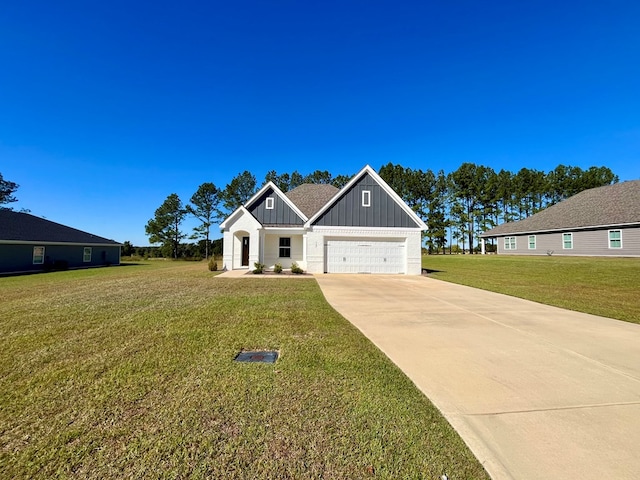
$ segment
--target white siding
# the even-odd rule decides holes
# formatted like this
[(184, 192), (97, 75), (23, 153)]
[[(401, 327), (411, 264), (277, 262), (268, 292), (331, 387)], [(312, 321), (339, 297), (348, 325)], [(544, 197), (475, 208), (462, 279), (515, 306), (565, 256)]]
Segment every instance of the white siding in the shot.
[[(280, 263), (284, 269), (289, 269), (292, 263), (296, 262), (301, 268), (306, 269), (306, 263), (303, 256), (303, 235), (290, 235), (282, 233), (283, 234), (268, 234), (264, 235), (263, 263), (265, 264), (267, 269), (273, 269), (276, 263)], [(286, 237), (291, 239), (291, 258), (279, 258), (279, 241), (280, 237)]]

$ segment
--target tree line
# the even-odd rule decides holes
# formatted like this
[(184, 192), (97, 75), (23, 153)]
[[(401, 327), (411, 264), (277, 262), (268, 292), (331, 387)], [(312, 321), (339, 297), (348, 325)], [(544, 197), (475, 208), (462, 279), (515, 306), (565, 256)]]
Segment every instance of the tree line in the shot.
[[(473, 253), (479, 234), (502, 223), (523, 219), (584, 190), (618, 182), (619, 178), (609, 168), (592, 166), (585, 170), (579, 167), (560, 165), (550, 171), (522, 168), (516, 172), (506, 170), (494, 171), (491, 167), (465, 162), (456, 170), (447, 174), (442, 170), (437, 171), (406, 168), (398, 164), (388, 163), (380, 168), (379, 174), (426, 223), (429, 228), (425, 235), (425, 246), (431, 254), (462, 243), (462, 250)], [(219, 240), (214, 244), (210, 239), (212, 227), (250, 199), (269, 180), (285, 192), (305, 183), (328, 184), (341, 188), (348, 183), (352, 175), (333, 175), (325, 170), (317, 170), (307, 175), (295, 171), (291, 173), (278, 173), (273, 170), (268, 172), (260, 186), (252, 172), (245, 171), (237, 175), (223, 189), (210, 182), (201, 184), (185, 205), (175, 192), (168, 196), (145, 226), (145, 230), (151, 244), (160, 244), (160, 247), (133, 247), (128, 241), (123, 248), (124, 255), (138, 254), (142, 256), (189, 257), (194, 258), (221, 253), (222, 244)], [(15, 194), (20, 185), (4, 178), (0, 172), (0, 208), (17, 201)], [(183, 223), (189, 214), (200, 221), (190, 235), (182, 230)], [(186, 239), (195, 240), (195, 243), (184, 243)]]
[[(506, 170), (494, 171), (491, 167), (465, 162), (457, 170), (450, 172), (406, 168), (397, 164), (389, 163), (380, 168), (379, 174), (426, 223), (429, 228), (425, 235), (425, 245), (429, 253), (442, 252), (455, 241), (457, 246), (462, 241), (462, 251), (473, 253), (479, 234), (502, 223), (522, 219), (584, 190), (619, 182), (618, 176), (606, 167), (591, 167), (585, 170), (578, 167), (560, 165), (548, 172), (534, 169), (522, 168), (516, 172)], [(285, 192), (305, 183), (328, 184), (341, 188), (348, 183), (352, 175), (333, 175), (327, 171), (317, 170), (307, 175), (296, 172), (280, 174), (273, 170), (268, 172), (260, 186), (252, 173), (245, 171), (237, 175), (221, 190), (210, 182), (202, 183), (186, 205), (175, 193), (170, 194), (146, 225), (145, 230), (151, 244), (162, 243), (161, 252), (166, 256), (184, 256), (185, 248), (181, 242), (187, 238), (196, 240), (207, 258), (211, 252), (210, 228), (248, 201), (269, 180)], [(200, 222), (191, 235), (181, 230), (181, 225), (188, 215), (194, 216)]]
[(584, 190), (618, 182), (619, 178), (607, 167), (591, 167), (585, 170), (578, 167), (560, 165), (548, 172), (534, 169), (522, 168), (515, 173), (504, 169), (497, 172), (490, 167), (465, 162), (456, 170), (447, 174), (442, 170), (435, 173), (430, 170), (414, 170), (390, 163), (380, 168), (380, 175), (428, 225), (429, 229), (425, 234), (428, 253), (443, 252), (447, 245), (447, 229), (451, 239), (462, 243), (462, 251), (473, 253), (479, 234), (502, 223), (521, 220)]

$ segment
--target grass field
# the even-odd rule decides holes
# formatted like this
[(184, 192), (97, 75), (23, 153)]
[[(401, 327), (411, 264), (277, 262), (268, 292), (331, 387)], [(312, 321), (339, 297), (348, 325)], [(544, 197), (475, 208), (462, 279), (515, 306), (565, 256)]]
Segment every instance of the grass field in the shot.
[(432, 255), (423, 257), (423, 268), (430, 269), (430, 277), (502, 293), (560, 307), (636, 323), (640, 323), (640, 258), (567, 257), (557, 256), (466, 255)]
[[(393, 364), (354, 328), (327, 305), (314, 279), (215, 278), (204, 263), (155, 262), (136, 265), (5, 278), (0, 281), (0, 478), (320, 478), (343, 479), (372, 478), (438, 478), (445, 473), (452, 479), (487, 478), (484, 470), (436, 409)], [(231, 361), (239, 350), (266, 348), (279, 350), (282, 358), (275, 364), (242, 364)]]

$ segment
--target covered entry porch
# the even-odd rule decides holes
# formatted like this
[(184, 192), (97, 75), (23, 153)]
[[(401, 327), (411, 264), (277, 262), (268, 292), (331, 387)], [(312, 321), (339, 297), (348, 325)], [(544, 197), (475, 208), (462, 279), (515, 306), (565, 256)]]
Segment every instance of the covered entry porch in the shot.
[(276, 264), (280, 264), (283, 269), (289, 269), (294, 261), (297, 265), (306, 270), (304, 232), (302, 228), (290, 229), (277, 229), (263, 228), (259, 230), (248, 231), (243, 229), (234, 230), (230, 236), (225, 237), (223, 249), (223, 268), (228, 270), (243, 269), (253, 269), (255, 263), (263, 263), (268, 270), (273, 269)]

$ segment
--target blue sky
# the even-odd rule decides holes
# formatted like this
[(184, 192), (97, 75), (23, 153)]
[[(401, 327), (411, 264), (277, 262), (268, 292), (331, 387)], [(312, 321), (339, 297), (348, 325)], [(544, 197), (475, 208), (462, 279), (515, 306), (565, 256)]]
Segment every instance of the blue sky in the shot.
[(210, 181), (223, 188), (239, 172), (250, 169), (261, 182), (267, 171), (308, 173), (319, 168), (337, 174), (354, 174), (367, 163), (376, 169), (389, 162), (413, 168), (452, 171), (465, 161), (515, 171), (525, 167), (547, 171), (559, 165), (608, 166), (623, 180), (640, 179), (640, 1), (577, 2), (377, 1), (207, 1), (155, 2), (34, 1), (5, 2), (0, 9), (0, 174), (21, 185), (13, 208), (29, 208), (33, 214), (122, 242), (148, 245), (143, 226), (168, 195), (175, 192), (186, 202), (201, 183)]

